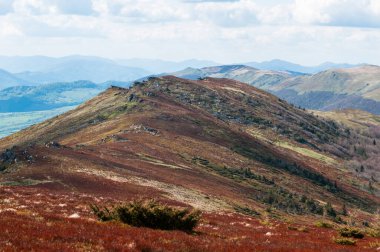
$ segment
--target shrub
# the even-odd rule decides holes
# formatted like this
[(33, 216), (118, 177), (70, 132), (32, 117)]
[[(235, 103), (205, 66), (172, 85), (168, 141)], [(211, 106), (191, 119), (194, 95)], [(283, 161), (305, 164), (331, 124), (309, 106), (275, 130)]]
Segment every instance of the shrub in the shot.
[(318, 221), (314, 224), (318, 227), (325, 228), (332, 228), (333, 226), (331, 223), (323, 221)]
[(92, 205), (91, 208), (100, 221), (113, 221), (111, 220), (119, 221), (123, 223), (138, 227), (146, 227), (155, 229), (172, 230), (192, 231), (196, 226), (200, 220), (201, 212), (199, 211), (192, 211), (188, 209), (179, 209), (160, 204), (155, 201), (135, 201), (117, 206), (110, 210), (108, 208), (100, 209), (97, 205)]
[(356, 244), (356, 240), (352, 239), (353, 238), (337, 237), (339, 238), (335, 238), (332, 240), (336, 243), (343, 245), (354, 245)]
[(380, 238), (380, 228), (370, 228), (372, 229), (367, 229), (366, 232), (368, 236), (376, 238)]
[(360, 239), (364, 237), (364, 235), (362, 231), (360, 229), (348, 227), (345, 227), (341, 229), (340, 228), (339, 232), (342, 237), (349, 237), (358, 238)]

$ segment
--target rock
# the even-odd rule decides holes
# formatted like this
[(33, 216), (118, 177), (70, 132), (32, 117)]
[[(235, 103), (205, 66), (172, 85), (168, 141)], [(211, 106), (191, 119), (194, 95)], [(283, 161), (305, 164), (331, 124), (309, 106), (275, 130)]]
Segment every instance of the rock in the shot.
[(61, 146), (58, 142), (52, 141), (47, 143), (44, 145), (48, 148), (60, 148)]

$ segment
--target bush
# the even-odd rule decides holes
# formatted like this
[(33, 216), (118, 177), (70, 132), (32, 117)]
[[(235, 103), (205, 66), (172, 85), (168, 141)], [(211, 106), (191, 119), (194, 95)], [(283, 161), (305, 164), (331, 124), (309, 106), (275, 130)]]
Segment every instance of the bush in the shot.
[(135, 201), (117, 206), (110, 210), (107, 208), (101, 209), (95, 205), (90, 206), (95, 215), (102, 221), (110, 221), (114, 220), (134, 226), (139, 227), (146, 227), (155, 229), (172, 230), (192, 231), (196, 226), (200, 220), (201, 212), (199, 211), (192, 211), (188, 209), (179, 209), (160, 204), (155, 201)]
[(371, 229), (367, 229), (366, 232), (368, 236), (376, 238), (380, 238), (380, 228), (373, 228)]
[(342, 237), (349, 237), (358, 238), (360, 239), (364, 237), (364, 233), (360, 230), (356, 228), (345, 227), (345, 228), (340, 229), (339, 232)]
[(338, 237), (339, 238), (335, 238), (333, 239), (335, 243), (337, 243), (343, 245), (354, 245), (356, 244), (356, 240), (352, 239), (353, 238)]
[(314, 224), (318, 227), (325, 228), (332, 228), (333, 226), (331, 223), (323, 221), (318, 221)]

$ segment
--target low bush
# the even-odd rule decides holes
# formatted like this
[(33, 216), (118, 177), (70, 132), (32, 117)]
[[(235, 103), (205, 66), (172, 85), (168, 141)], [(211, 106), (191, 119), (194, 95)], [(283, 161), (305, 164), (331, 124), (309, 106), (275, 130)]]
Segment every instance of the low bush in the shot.
[(367, 235), (371, 237), (378, 238), (380, 238), (380, 228), (370, 228), (372, 229), (367, 229), (366, 232)]
[(323, 221), (317, 221), (315, 224), (315, 226), (323, 228), (332, 228), (333, 226), (331, 223)]
[(343, 237), (351, 237), (360, 239), (364, 237), (364, 233), (359, 229), (350, 227), (344, 227), (339, 230), (340, 235)]
[(356, 244), (356, 240), (351, 238), (341, 237), (336, 237), (338, 238), (334, 238), (333, 241), (336, 243), (343, 245), (354, 245)]
[(138, 227), (146, 227), (155, 229), (170, 230), (180, 230), (188, 232), (193, 231), (200, 219), (201, 215), (201, 211), (192, 211), (188, 209), (182, 209), (170, 207), (159, 203), (155, 201), (135, 201), (113, 207), (111, 210), (106, 207), (102, 209), (95, 205), (90, 206), (94, 214), (102, 221), (119, 221), (123, 223)]

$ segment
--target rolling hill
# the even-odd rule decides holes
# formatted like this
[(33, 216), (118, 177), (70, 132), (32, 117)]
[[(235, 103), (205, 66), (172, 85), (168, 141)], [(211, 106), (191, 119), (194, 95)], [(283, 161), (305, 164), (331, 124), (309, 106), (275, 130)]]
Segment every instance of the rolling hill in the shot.
[[(10, 243), (21, 249), (42, 248), (96, 248), (100, 250), (125, 249), (127, 245), (132, 250), (198, 250), (215, 251), (222, 247), (241, 251), (269, 249), (287, 251), (340, 250), (341, 246), (331, 241), (337, 231), (317, 228), (312, 224), (318, 220), (334, 222), (338, 226), (353, 220), (364, 228), (375, 228), (375, 213), (380, 204), (379, 166), (371, 168), (373, 179), (358, 175), (344, 167), (347, 161), (361, 162), (365, 154), (367, 159), (379, 156), (379, 146), (368, 146), (378, 136), (354, 131), (333, 121), (321, 118), (297, 108), (270, 94), (243, 83), (226, 79), (205, 78), (201, 80), (188, 80), (170, 76), (162, 76), (135, 83), (130, 89), (112, 87), (73, 110), (0, 140), (1, 160), (0, 189), (6, 199), (0, 206), (2, 216), (0, 223), (9, 232), (0, 234), (0, 240), (6, 237)], [(179, 232), (158, 231), (110, 223), (97, 223), (86, 206), (91, 203), (112, 204), (137, 198), (155, 198), (170, 205), (192, 207), (202, 210), (204, 214), (195, 236)], [(370, 251), (366, 246), (377, 239), (366, 237), (351, 250)], [(29, 242), (19, 243), (16, 234), (33, 238)], [(290, 229), (289, 225), (306, 228), (310, 233)], [(348, 208), (349, 216), (342, 214), (343, 206)], [(302, 247), (296, 240), (303, 239)]]
[(302, 76), (287, 80), (276, 86), (271, 89), (274, 93), (290, 102), (309, 109), (328, 110), (345, 109), (347, 108), (364, 110), (376, 114), (380, 114), (380, 66), (367, 65), (359, 67), (344, 69), (332, 69), (310, 76)]
[(0, 69), (0, 90), (3, 89), (14, 86), (27, 85), (32, 85), (32, 82), (27, 81), (19, 78), (8, 72)]

